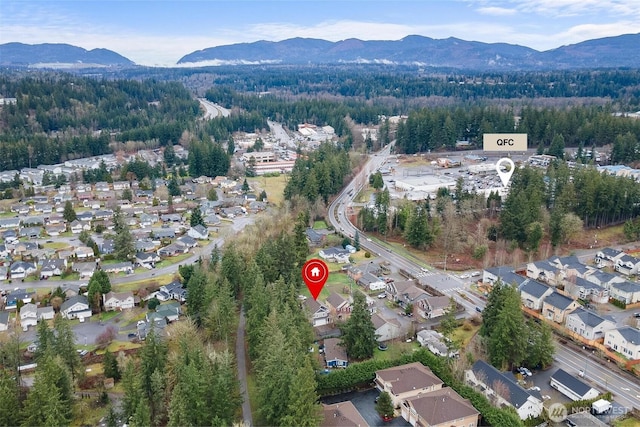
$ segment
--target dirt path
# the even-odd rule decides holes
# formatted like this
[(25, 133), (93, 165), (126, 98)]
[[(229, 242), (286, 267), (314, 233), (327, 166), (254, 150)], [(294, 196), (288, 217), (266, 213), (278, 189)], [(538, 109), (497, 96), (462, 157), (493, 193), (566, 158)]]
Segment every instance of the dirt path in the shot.
[(238, 378), (240, 385), (240, 389), (243, 400), (242, 409), (244, 423), (250, 426), (253, 425), (253, 421), (252, 417), (251, 408), (248, 391), (246, 362), (245, 339), (245, 326), (246, 322), (244, 312), (241, 306), (236, 341), (236, 353), (238, 373)]

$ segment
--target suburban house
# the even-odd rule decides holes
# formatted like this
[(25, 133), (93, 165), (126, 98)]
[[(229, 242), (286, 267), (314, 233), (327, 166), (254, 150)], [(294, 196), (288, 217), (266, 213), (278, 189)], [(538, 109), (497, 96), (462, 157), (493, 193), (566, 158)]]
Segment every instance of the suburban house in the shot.
[(336, 320), (341, 321), (347, 320), (351, 312), (351, 303), (339, 294), (333, 291), (326, 300), (326, 306), (329, 310), (331, 316), (334, 321)]
[(125, 261), (127, 262), (122, 262), (118, 263), (103, 265), (102, 270), (107, 273), (111, 273), (115, 274), (117, 273), (121, 273), (132, 274), (134, 269), (133, 264), (129, 261)]
[(85, 259), (92, 258), (94, 257), (94, 253), (93, 249), (87, 246), (79, 246), (73, 250), (73, 254), (79, 259)]
[(17, 308), (18, 301), (21, 301), (26, 304), (32, 302), (33, 293), (29, 293), (22, 289), (17, 289), (10, 292), (5, 298), (5, 309), (9, 310)]
[(70, 223), (70, 231), (74, 234), (78, 234), (82, 232), (83, 231), (89, 231), (91, 228), (89, 223), (87, 222), (82, 222), (77, 219)]
[(386, 289), (386, 285), (385, 281), (371, 273), (366, 272), (358, 279), (357, 283), (361, 286), (370, 291), (382, 291)]
[(553, 288), (549, 286), (532, 279), (528, 279), (521, 284), (519, 288), (523, 305), (532, 310), (541, 311), (543, 300), (554, 292)]
[(160, 262), (161, 260), (160, 256), (156, 253), (150, 252), (149, 253), (145, 252), (137, 252), (135, 255), (135, 264), (147, 268), (154, 268), (156, 262)]
[(403, 401), (401, 407), (401, 415), (408, 423), (415, 427), (429, 426), (430, 427), (477, 427), (480, 414), (468, 400), (463, 398), (454, 390), (449, 387), (445, 387), (435, 391), (409, 398)]
[(347, 367), (348, 361), (346, 350), (340, 344), (340, 339), (336, 338), (328, 338), (324, 340), (324, 353), (326, 365), (327, 368)]
[(430, 296), (427, 292), (413, 284), (402, 291), (396, 296), (396, 300), (401, 306), (405, 307), (410, 304), (414, 304), (414, 311), (415, 309), (415, 304), (420, 301)]
[(450, 305), (450, 297), (446, 296), (427, 296), (416, 301), (414, 308), (418, 315), (425, 319), (431, 319), (442, 316), (446, 313)]
[(559, 285), (564, 278), (564, 274), (562, 270), (547, 260), (540, 261), (527, 263), (526, 274), (529, 278), (547, 283), (553, 286)]
[(545, 318), (561, 324), (563, 323), (567, 314), (580, 306), (578, 302), (571, 298), (555, 291), (543, 300), (542, 313)]
[(390, 396), (394, 407), (398, 408), (404, 400), (426, 393), (442, 389), (443, 383), (430, 369), (419, 362), (412, 363), (398, 366), (376, 371), (375, 384), (380, 391), (386, 391)]
[(37, 306), (32, 303), (27, 303), (21, 307), (19, 315), (20, 317), (20, 323), (24, 331), (28, 330), (28, 326), (36, 326), (38, 321), (37, 314)]
[(312, 228), (307, 228), (305, 231), (306, 237), (308, 241), (311, 246), (319, 246), (323, 243), (325, 236)]
[(74, 262), (73, 265), (72, 270), (79, 273), (80, 279), (86, 279), (91, 278), (96, 268), (96, 262)]
[(175, 280), (170, 283), (166, 285), (161, 286), (159, 290), (156, 295), (156, 298), (161, 301), (166, 301), (170, 299), (176, 300), (180, 303), (186, 302), (187, 293), (187, 289), (183, 287), (182, 283), (176, 280)]
[(550, 264), (555, 266), (561, 270), (562, 270), (564, 279), (569, 279), (573, 277), (583, 277), (588, 274), (591, 270), (591, 268), (580, 262), (576, 256), (572, 256), (562, 257), (553, 256), (548, 259)]
[(640, 286), (636, 283), (627, 281), (620, 283), (613, 283), (609, 290), (611, 297), (627, 304), (631, 304), (635, 303), (640, 302)]
[(503, 283), (510, 284), (516, 286), (521, 285), (524, 281), (528, 280), (527, 277), (518, 274), (514, 272), (512, 267), (501, 266), (497, 267), (494, 267), (483, 270), (482, 281), (484, 283), (488, 283), (492, 284), (499, 280)]
[(158, 248), (157, 254), (161, 257), (170, 257), (175, 256), (182, 253), (186, 253), (189, 249), (185, 247), (176, 243), (173, 243), (159, 249)]
[(7, 331), (9, 327), (9, 312), (5, 311), (0, 311), (0, 332)]
[(83, 319), (89, 317), (91, 317), (92, 313), (91, 309), (85, 296), (79, 295), (66, 300), (61, 306), (60, 312), (63, 317), (69, 319)]
[(610, 248), (604, 248), (596, 253), (595, 259), (596, 265), (604, 267), (604, 266), (615, 267), (617, 260), (625, 255), (623, 251)]
[(471, 369), (465, 371), (465, 379), (466, 383), (475, 388), (480, 389), (493, 404), (497, 406), (506, 405), (514, 408), (522, 420), (538, 417), (543, 413), (543, 402), (540, 396), (533, 395), (533, 392), (526, 390), (518, 384), (511, 373), (504, 373), (482, 360), (478, 360), (473, 365)]
[(168, 303), (157, 305), (155, 313), (147, 313), (147, 319), (159, 318), (163, 318), (168, 323), (170, 323), (178, 320), (181, 313), (181, 308), (180, 303), (176, 301), (173, 301)]
[(377, 314), (372, 314), (371, 319), (375, 328), (375, 335), (378, 341), (382, 342), (398, 338), (398, 337), (402, 336), (402, 331), (400, 323), (397, 320), (393, 319), (388, 320), (383, 318)]
[(36, 267), (33, 263), (21, 261), (16, 262), (12, 263), (9, 269), (10, 278), (13, 280), (26, 278), (27, 276), (36, 272)]
[(303, 303), (305, 309), (309, 317), (313, 327), (316, 327), (326, 325), (329, 323), (329, 309), (312, 298), (307, 298)]
[(575, 298), (579, 299), (588, 300), (592, 302), (600, 304), (607, 303), (609, 299), (609, 290), (593, 282), (581, 277), (571, 277), (570, 280), (565, 281), (565, 291)]
[(596, 270), (584, 278), (585, 279), (596, 284), (605, 288), (605, 289), (609, 289), (613, 283), (620, 283), (626, 281), (626, 278), (620, 276), (615, 274), (610, 273), (600, 270)]
[(41, 262), (40, 271), (40, 275), (41, 279), (45, 279), (49, 278), (53, 276), (61, 276), (67, 268), (67, 263), (66, 259), (43, 259)]
[(367, 421), (363, 417), (351, 401), (346, 401), (334, 404), (323, 404), (323, 419), (320, 424), (320, 427), (364, 427), (368, 425)]
[(199, 240), (203, 240), (208, 239), (209, 235), (209, 230), (205, 227), (200, 224), (195, 225), (197, 226), (192, 227), (187, 231), (187, 235), (195, 239)]
[(329, 247), (331, 248), (326, 248), (319, 251), (319, 257), (327, 261), (339, 263), (349, 263), (349, 255), (350, 255), (349, 251), (341, 247)]
[(599, 391), (561, 369), (559, 369), (550, 377), (550, 386), (574, 401), (587, 400), (597, 397), (600, 393)]
[(175, 244), (184, 247), (184, 253), (188, 252), (188, 248), (189, 249), (197, 247), (198, 243), (196, 239), (188, 235), (184, 235), (182, 236), (177, 238)]
[(47, 306), (43, 307), (38, 307), (37, 310), (37, 317), (38, 321), (43, 320), (50, 320), (54, 319), (55, 315), (55, 314), (54, 310), (52, 306)]
[(133, 308), (135, 304), (134, 301), (134, 297), (132, 291), (118, 293), (114, 292), (109, 292), (103, 295), (103, 301), (106, 312), (107, 311), (121, 310)]
[(632, 360), (636, 360), (640, 359), (640, 330), (629, 326), (624, 326), (617, 329), (610, 330), (606, 332), (604, 342), (606, 346)]
[(604, 337), (606, 331), (616, 328), (616, 320), (609, 316), (603, 317), (594, 312), (581, 308), (579, 308), (566, 316), (566, 328), (581, 335), (583, 337), (589, 340), (596, 340)]
[(444, 357), (454, 357), (458, 355), (459, 351), (449, 351), (446, 342), (447, 339), (440, 333), (434, 330), (426, 329), (417, 332), (416, 337), (421, 346), (426, 348), (436, 355)]
[(627, 254), (622, 255), (624, 256), (619, 257), (616, 261), (614, 268), (616, 271), (627, 276), (637, 274), (640, 268), (640, 259), (634, 257)]

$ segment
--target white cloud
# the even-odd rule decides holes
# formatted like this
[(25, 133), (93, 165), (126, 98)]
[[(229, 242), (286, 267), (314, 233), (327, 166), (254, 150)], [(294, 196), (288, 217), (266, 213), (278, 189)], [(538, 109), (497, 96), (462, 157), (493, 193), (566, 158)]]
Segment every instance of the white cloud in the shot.
[(488, 7), (481, 7), (476, 10), (482, 15), (501, 16), (511, 16), (516, 14), (517, 10), (509, 8), (497, 7)]

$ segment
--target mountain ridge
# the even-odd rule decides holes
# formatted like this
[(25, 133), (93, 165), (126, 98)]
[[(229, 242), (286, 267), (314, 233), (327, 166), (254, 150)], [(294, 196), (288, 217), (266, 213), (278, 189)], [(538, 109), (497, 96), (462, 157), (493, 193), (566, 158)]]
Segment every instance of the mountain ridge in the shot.
[(463, 40), (458, 38), (435, 39), (419, 35), (410, 35), (398, 40), (364, 40), (353, 38), (332, 42), (320, 39), (295, 38), (274, 42), (261, 41), (212, 47), (192, 52), (182, 57), (176, 64), (183, 65), (211, 62), (220, 64), (245, 63), (311, 64), (350, 63), (382, 63), (483, 70), (558, 69), (601, 67), (640, 67), (640, 33), (589, 40), (544, 51), (540, 51), (524, 46), (502, 42), (490, 43)]
[[(490, 43), (464, 40), (456, 37), (437, 39), (420, 35), (408, 35), (398, 40), (364, 40), (353, 38), (333, 42), (321, 39), (296, 37), (280, 41), (263, 40), (212, 47), (194, 51), (180, 58), (176, 65), (197, 67), (209, 65), (268, 64), (294, 65), (361, 64), (382, 64), (484, 71), (527, 71), (595, 68), (640, 68), (640, 33), (588, 40), (543, 51), (539, 51), (526, 46), (502, 42)], [(31, 45), (14, 42), (0, 44), (0, 65), (6, 66), (79, 67), (127, 67), (136, 66), (134, 62), (116, 52), (101, 48), (87, 50), (73, 45), (49, 43)]]

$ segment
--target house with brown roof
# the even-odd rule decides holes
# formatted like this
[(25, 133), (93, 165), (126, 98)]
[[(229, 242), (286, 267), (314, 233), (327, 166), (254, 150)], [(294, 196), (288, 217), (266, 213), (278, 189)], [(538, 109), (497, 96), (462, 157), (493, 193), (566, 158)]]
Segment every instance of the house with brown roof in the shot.
[(339, 294), (334, 291), (326, 300), (326, 306), (329, 310), (331, 317), (334, 321), (344, 321), (348, 319), (350, 315), (351, 311), (351, 303), (346, 299)]
[(134, 297), (131, 291), (118, 293), (114, 292), (109, 292), (103, 295), (103, 299), (104, 305), (106, 311), (129, 309), (134, 307)]
[(348, 359), (346, 351), (344, 347), (340, 343), (340, 339), (336, 338), (329, 338), (324, 340), (324, 351), (326, 367), (329, 368), (347, 367), (348, 363)]
[(313, 327), (321, 326), (329, 324), (329, 311), (327, 307), (321, 304), (315, 300), (311, 298), (307, 298), (303, 303), (303, 308), (306, 312), (310, 320)]
[(447, 387), (438, 390), (416, 396), (403, 401), (401, 408), (402, 417), (413, 426), (446, 427), (474, 427), (478, 425), (480, 412), (473, 407), (469, 400), (463, 398), (454, 390)]
[(394, 319), (385, 319), (376, 313), (371, 316), (372, 323), (376, 329), (375, 333), (377, 340), (381, 342), (390, 340), (398, 338), (402, 335), (402, 330), (401, 325), (398, 320)]
[(425, 319), (430, 319), (442, 316), (445, 314), (450, 304), (450, 297), (446, 296), (428, 296), (428, 297), (419, 299), (414, 305), (414, 309), (417, 313), (417, 314)]
[(323, 419), (320, 425), (322, 427), (365, 427), (369, 425), (351, 401), (347, 401), (334, 404), (323, 404)]
[(380, 391), (386, 391), (390, 396), (394, 407), (399, 407), (404, 400), (441, 389), (443, 385), (443, 381), (438, 378), (430, 369), (419, 362), (412, 363), (376, 371), (375, 384)]

